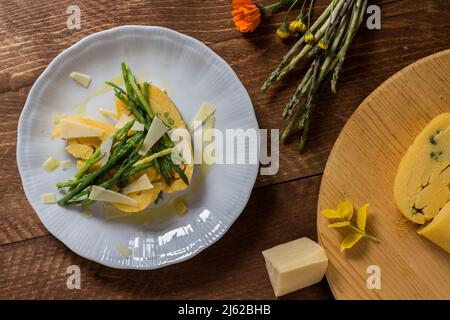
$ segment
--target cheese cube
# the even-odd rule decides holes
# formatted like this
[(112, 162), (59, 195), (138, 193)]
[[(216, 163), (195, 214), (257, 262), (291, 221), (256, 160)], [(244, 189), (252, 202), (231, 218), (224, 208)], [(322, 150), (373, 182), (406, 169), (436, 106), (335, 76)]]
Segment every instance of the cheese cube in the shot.
[(91, 81), (91, 77), (89, 75), (78, 72), (72, 72), (70, 75), (71, 78), (76, 82), (82, 86), (86, 88), (88, 87)]
[(65, 170), (69, 169), (70, 165), (71, 165), (71, 161), (69, 160), (62, 160), (60, 163), (62, 169)]
[(121, 254), (123, 258), (127, 258), (131, 256), (133, 252), (131, 251), (133, 250), (123, 245), (119, 243), (115, 245), (116, 250)]
[(49, 157), (42, 165), (44, 169), (48, 172), (50, 172), (54, 170), (60, 166), (60, 161), (53, 157)]
[(53, 204), (57, 202), (57, 201), (56, 197), (54, 193), (45, 193), (41, 195), (42, 201), (45, 204)]
[(187, 212), (188, 208), (186, 201), (182, 198), (178, 198), (173, 201), (174, 208), (176, 212), (177, 213), (181, 215), (185, 214)]
[(276, 297), (278, 297), (303, 288), (312, 285), (321, 281), (324, 275), (328, 265), (328, 259), (323, 248), (315, 242), (305, 237), (276, 246), (262, 252), (265, 259), (268, 273)]

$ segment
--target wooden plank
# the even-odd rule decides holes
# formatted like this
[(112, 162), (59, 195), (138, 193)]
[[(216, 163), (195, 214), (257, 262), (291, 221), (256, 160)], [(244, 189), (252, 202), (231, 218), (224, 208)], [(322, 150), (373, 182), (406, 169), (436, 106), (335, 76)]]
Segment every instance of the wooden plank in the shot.
[(0, 94), (0, 99), (1, 103), (0, 110), (2, 117), (0, 124), (0, 138), (1, 136), (0, 148), (0, 245), (6, 243), (27, 239), (48, 234), (29, 204), (23, 192), (22, 186), (16, 163), (16, 147), (17, 125), (20, 111), (24, 103), (29, 88), (24, 88)]
[[(316, 177), (261, 189), (255, 191), (242, 215), (221, 240), (205, 251), (188, 261), (155, 271), (132, 271), (111, 269), (81, 258), (69, 250), (52, 236), (48, 236), (7, 245), (0, 246), (0, 299), (49, 299), (76, 298), (99, 299), (103, 298), (124, 299), (136, 298), (143, 299), (270, 299), (274, 297), (265, 268), (261, 251), (278, 244), (304, 236), (316, 239), (315, 222), (315, 206), (320, 181), (320, 177)], [(289, 295), (285, 298), (306, 299), (327, 299), (332, 297), (325, 280), (321, 283)], [(66, 268), (73, 263), (81, 267), (81, 290), (69, 290), (66, 286), (67, 277)], [(293, 192), (302, 196), (292, 197)]]
[[(128, 1), (119, 5), (109, 1), (80, 1), (82, 29), (78, 30), (67, 30), (65, 9), (71, 3), (67, 1), (45, 2), (41, 0), (30, 5), (27, 1), (17, 1), (13, 7), (0, 4), (0, 88), (7, 90), (31, 85), (49, 62), (61, 51), (89, 34), (123, 24), (159, 25), (171, 28), (195, 37), (204, 42), (230, 63), (247, 88), (253, 101), (259, 123), (261, 128), (281, 128), (284, 124), (280, 116), (283, 107), (290, 97), (295, 86), (296, 76), (292, 76), (278, 88), (265, 94), (259, 93), (259, 87), (289, 47), (274, 36), (274, 30), (284, 15), (279, 14), (263, 23), (253, 35), (245, 36), (234, 30), (230, 17), (230, 6), (228, 0), (184, 1), (163, 0), (149, 4), (142, 1)], [(266, 176), (258, 178), (257, 187), (321, 173), (332, 145), (344, 123), (363, 99), (386, 78), (404, 66), (424, 56), (447, 48), (450, 36), (447, 31), (450, 26), (450, 13), (448, 2), (438, 0), (423, 2), (379, 0), (382, 12), (382, 29), (371, 31), (363, 27), (354, 42), (341, 77), (338, 95), (332, 95), (326, 88), (315, 115), (306, 152), (299, 157), (294, 143), (281, 147), (280, 170), (278, 176)], [(317, 13), (323, 8), (326, 0), (319, 0), (316, 7)], [(29, 19), (30, 16), (46, 18)]]
[[(0, 93), (0, 111), (3, 120), (0, 125), (2, 138), (0, 145), (0, 179), (8, 183), (0, 183), (0, 244), (13, 242), (47, 234), (23, 195), (19, 176), (16, 169), (15, 150), (17, 121), (29, 88), (9, 89), (32, 84), (38, 74), (59, 52), (88, 34), (122, 24), (154, 24), (170, 27), (198, 38), (206, 43), (223, 57), (236, 71), (251, 95), (261, 128), (281, 128), (283, 124), (279, 116), (294, 87), (285, 83), (266, 94), (259, 94), (259, 86), (289, 47), (274, 37), (273, 32), (282, 16), (277, 16), (263, 23), (255, 33), (249, 36), (243, 36), (234, 30), (229, 18), (229, 3), (225, 1), (195, 1), (181, 10), (184, 2), (163, 0), (149, 6), (140, 1), (127, 2), (113, 8), (111, 2), (100, 2), (90, 5), (81, 0), (82, 30), (66, 30), (64, 12), (69, 2), (38, 2), (32, 5), (24, 1), (18, 1), (7, 8), (0, 2), (0, 86), (9, 92)], [(260, 176), (256, 182), (259, 187), (321, 173), (333, 143), (341, 128), (361, 100), (391, 73), (420, 57), (448, 46), (449, 11), (445, 1), (412, 2), (408, 1), (380, 1), (383, 16), (382, 31), (362, 30), (355, 40), (342, 75), (339, 90), (335, 97), (326, 89), (315, 115), (308, 147), (304, 155), (298, 156), (294, 143), (281, 147), (280, 172), (275, 176)], [(325, 1), (318, 1), (317, 8), (322, 8)], [(30, 16), (47, 18), (26, 19)], [(413, 24), (417, 28), (404, 28)]]
[[(264, 22), (255, 33), (249, 36), (244, 36), (234, 30), (230, 17), (230, 5), (228, 0), (164, 0), (148, 2), (141, 1), (113, 2), (104, 0), (93, 2), (85, 0), (76, 2), (82, 9), (82, 30), (67, 30), (65, 10), (71, 1), (39, 1), (32, 2), (20, 0), (13, 3), (0, 2), (0, 93), (0, 111), (2, 115), (0, 153), (0, 245), (47, 235), (46, 231), (25, 199), (16, 167), (15, 150), (17, 121), (30, 86), (53, 58), (60, 52), (89, 34), (116, 26), (128, 24), (165, 26), (190, 35), (206, 43), (232, 66), (245, 85), (252, 99), (260, 126), (264, 128), (279, 128), (283, 126), (280, 115), (295, 86), (295, 75), (267, 94), (259, 94), (259, 87), (290, 46), (277, 40), (273, 33), (283, 16), (280, 14)], [(448, 48), (450, 20), (449, 2), (440, 0), (420, 1), (396, 1), (382, 0), (377, 2), (382, 11), (382, 29), (374, 31), (362, 29), (356, 38), (348, 57), (341, 78), (338, 94), (334, 96), (326, 88), (316, 112), (306, 152), (299, 157), (293, 144), (281, 147), (280, 171), (277, 176), (259, 177), (257, 183), (259, 187), (321, 173), (333, 143), (343, 125), (360, 102), (386, 78), (406, 65), (426, 55)], [(45, 277), (41, 279), (41, 271), (51, 267), (46, 261), (84, 261), (93, 278), (98, 292), (102, 291), (98, 278), (105, 277), (108, 284), (116, 276), (116, 272), (76, 257), (50, 236), (34, 240), (0, 247), (1, 255), (10, 257), (13, 249), (19, 257), (21, 248), (26, 252), (41, 252), (38, 256), (31, 254), (39, 263), (35, 263), (31, 258), (26, 262), (37, 268), (30, 277), (24, 274), (11, 274), (27, 281), (26, 287), (32, 291), (33, 281), (41, 282), (56, 281)], [(277, 233), (271, 232), (266, 238), (275, 237), (265, 246), (256, 241), (253, 247), (256, 252), (280, 242)], [(244, 218), (245, 214), (237, 224), (211, 251), (227, 238), (244, 235), (247, 230), (234, 231)], [(22, 292), (23, 296), (53, 297), (52, 287), (43, 293)], [(54, 257), (39, 246), (48, 244), (57, 255), (63, 252), (64, 258)], [(265, 211), (269, 214), (280, 214), (278, 206), (271, 205)], [(173, 279), (173, 290), (189, 296), (188, 287), (178, 290)], [(119, 278), (117, 282), (119, 287), (127, 287), (126, 282), (119, 271)], [(65, 275), (63, 270), (52, 275), (65, 281)], [(318, 0), (315, 9), (321, 9), (326, 1)], [(178, 270), (169, 272), (164, 270), (175, 280)], [(132, 279), (141, 273), (135, 272), (126, 277)], [(272, 222), (266, 217), (259, 224)], [(246, 226), (250, 231), (254, 227), (247, 222)], [(229, 288), (226, 297), (234, 296)], [(275, 190), (283, 185), (271, 187), (267, 190)], [(299, 298), (308, 297), (304, 293), (299, 293)], [(304, 226), (300, 225), (297, 233), (301, 233)], [(192, 261), (207, 255), (209, 250)], [(304, 195), (300, 189), (298, 194), (301, 199)], [(220, 256), (221, 252), (216, 248), (215, 254)], [(259, 271), (261, 279), (267, 275)], [(143, 280), (150, 272), (143, 272)], [(139, 297), (148, 297), (144, 291)], [(266, 286), (265, 291), (268, 297), (270, 292)], [(310, 232), (314, 235), (314, 228), (310, 226)], [(68, 292), (67, 297), (75, 295)], [(103, 269), (97, 273), (96, 268)]]

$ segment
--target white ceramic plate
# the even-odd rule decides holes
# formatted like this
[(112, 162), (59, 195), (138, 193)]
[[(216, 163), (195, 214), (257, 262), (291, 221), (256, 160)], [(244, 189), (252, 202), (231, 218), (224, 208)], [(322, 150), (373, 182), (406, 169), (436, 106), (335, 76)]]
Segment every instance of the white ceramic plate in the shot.
[[(227, 128), (259, 129), (250, 99), (244, 87), (228, 64), (206, 46), (195, 39), (168, 29), (157, 27), (125, 26), (97, 33), (87, 37), (63, 52), (54, 59), (32, 87), (21, 115), (18, 128), (17, 161), (26, 196), (42, 222), (48, 230), (74, 252), (84, 257), (114, 268), (139, 269), (154, 269), (188, 259), (218, 240), (238, 217), (247, 203), (257, 175), (258, 165), (214, 165), (207, 175), (199, 174), (203, 169), (197, 165), (190, 189), (183, 194), (189, 205), (189, 211), (183, 216), (167, 214), (168, 203), (180, 194), (165, 197), (164, 201), (157, 205), (163, 207), (133, 218), (105, 219), (105, 209), (99, 205), (94, 206), (94, 215), (89, 218), (78, 209), (42, 204), (40, 195), (44, 192), (58, 192), (55, 187), (56, 181), (64, 181), (72, 177), (76, 169), (74, 163), (69, 171), (58, 169), (50, 173), (44, 171), (41, 164), (51, 155), (61, 160), (71, 158), (64, 150), (65, 143), (59, 139), (51, 140), (50, 134), (54, 125), (51, 120), (51, 112), (74, 114), (77, 104), (103, 86), (103, 81), (113, 79), (120, 75), (120, 62), (125, 61), (140, 79), (151, 80), (155, 85), (165, 88), (188, 124), (203, 101), (208, 101), (216, 107), (216, 128), (223, 130)], [(111, 90), (89, 100), (86, 106), (86, 115), (90, 117), (101, 117), (98, 112), (99, 107), (114, 109), (114, 98)], [(68, 77), (73, 70), (91, 75), (93, 80), (88, 90), (78, 85)], [(130, 248), (132, 254), (126, 258), (117, 249), (118, 245)]]

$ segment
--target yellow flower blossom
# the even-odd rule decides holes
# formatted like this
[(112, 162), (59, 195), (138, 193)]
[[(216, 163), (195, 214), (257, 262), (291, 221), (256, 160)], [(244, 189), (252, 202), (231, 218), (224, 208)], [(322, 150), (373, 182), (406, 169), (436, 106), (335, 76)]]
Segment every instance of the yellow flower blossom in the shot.
[(290, 34), (286, 23), (282, 23), (279, 28), (278, 28), (276, 33), (279, 38), (284, 40), (285, 39), (289, 38)]
[(325, 209), (321, 210), (322, 215), (323, 215), (329, 219), (336, 219), (341, 220), (330, 224), (329, 223), (328, 227), (333, 228), (345, 228), (347, 227), (352, 230), (344, 238), (341, 244), (341, 252), (352, 247), (361, 239), (365, 237), (375, 241), (378, 241), (376, 237), (375, 237), (365, 232), (367, 216), (367, 211), (369, 206), (368, 202), (358, 209), (356, 219), (356, 225), (352, 224), (351, 220), (353, 216), (354, 210), (354, 206), (350, 200), (342, 200), (337, 204), (336, 209)]
[(293, 21), (289, 24), (289, 30), (292, 32), (302, 32), (306, 31), (307, 27), (306, 26), (301, 19), (297, 19)]
[(329, 45), (328, 40), (323, 38), (321, 39), (320, 39), (318, 43), (318, 47), (323, 50), (327, 50)]
[(338, 218), (346, 220), (350, 220), (352, 218), (354, 209), (353, 206), (352, 202), (349, 200), (342, 200), (337, 204), (337, 208), (335, 209), (325, 209), (321, 211), (324, 216), (330, 219), (334, 219)]
[(305, 42), (310, 43), (314, 41), (315, 39), (315, 38), (311, 31), (309, 29), (305, 34)]

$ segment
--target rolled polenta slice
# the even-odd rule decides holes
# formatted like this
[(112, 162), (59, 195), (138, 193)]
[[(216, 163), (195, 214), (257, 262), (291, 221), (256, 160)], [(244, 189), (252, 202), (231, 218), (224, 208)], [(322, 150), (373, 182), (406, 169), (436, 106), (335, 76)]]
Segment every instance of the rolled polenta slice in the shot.
[[(149, 98), (150, 102), (153, 112), (159, 116), (162, 120), (168, 122), (172, 129), (182, 128), (188, 130), (186, 124), (183, 120), (182, 116), (178, 111), (175, 105), (168, 96), (160, 89), (153, 85), (149, 85)], [(185, 189), (188, 187), (180, 178), (175, 175), (175, 179), (170, 186), (164, 185), (164, 192), (170, 193), (180, 191)], [(185, 173), (190, 182), (192, 177), (194, 169), (194, 163), (182, 165)], [(190, 140), (188, 146), (190, 150), (188, 151), (192, 154), (192, 148)]]
[[(174, 179), (171, 185), (167, 186), (163, 181), (161, 176), (157, 174), (154, 168), (150, 168), (145, 172), (154, 186), (153, 189), (128, 194), (128, 196), (138, 202), (138, 206), (134, 207), (117, 203), (113, 203), (114, 206), (123, 211), (128, 212), (137, 212), (141, 211), (153, 203), (158, 197), (159, 192), (162, 191), (169, 193), (180, 191), (188, 187), (174, 171)], [(150, 103), (152, 110), (156, 115), (173, 129), (182, 128), (187, 130), (187, 127), (181, 115), (178, 111), (175, 105), (167, 95), (160, 89), (154, 85), (150, 85), (148, 94)], [(121, 100), (116, 99), (116, 109), (119, 120), (123, 113), (129, 114), (127, 106)], [(194, 164), (183, 164), (182, 168), (190, 182), (194, 169)], [(127, 181), (130, 183), (137, 179), (141, 174), (132, 177)], [(190, 140), (188, 146), (192, 155), (192, 146)]]
[(440, 210), (438, 214), (430, 223), (423, 227), (418, 230), (418, 233), (422, 235), (442, 248), (448, 253), (450, 253), (450, 202), (446, 202), (448, 203)]
[(115, 202), (111, 203), (117, 208), (122, 211), (127, 212), (138, 212), (143, 210), (151, 204), (157, 199), (159, 194), (163, 187), (163, 182), (159, 181), (155, 181), (157, 182), (152, 182), (153, 186), (153, 189), (144, 190), (127, 194), (127, 196), (137, 201), (137, 206), (132, 206), (125, 204)]
[(394, 186), (394, 196), (396, 204), (403, 215), (409, 220), (419, 224), (423, 224), (427, 221), (433, 219), (446, 204), (450, 199), (450, 113), (444, 113), (434, 118), (418, 135), (401, 160), (395, 179)]

